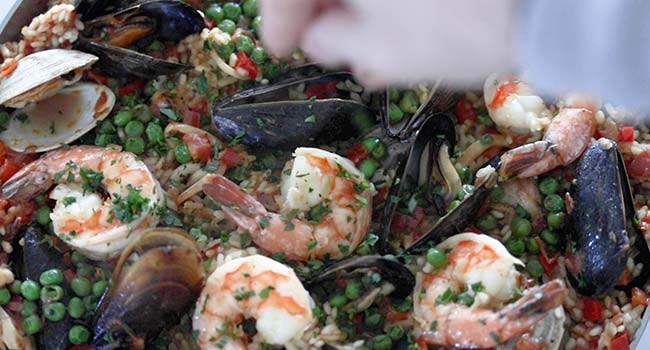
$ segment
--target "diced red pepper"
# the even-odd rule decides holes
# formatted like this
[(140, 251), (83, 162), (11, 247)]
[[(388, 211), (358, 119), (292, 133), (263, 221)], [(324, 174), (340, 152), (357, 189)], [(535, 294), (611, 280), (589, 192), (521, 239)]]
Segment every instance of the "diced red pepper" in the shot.
[(193, 133), (183, 135), (182, 140), (188, 147), (191, 157), (205, 163), (211, 158), (213, 146), (212, 145), (206, 136)]
[(391, 230), (398, 231), (402, 231), (407, 230), (412, 231), (418, 227), (424, 219), (425, 215), (424, 210), (419, 206), (415, 208), (414, 213), (409, 215), (400, 213), (396, 213), (395, 217), (391, 224)]
[(74, 270), (72, 269), (66, 269), (63, 273), (66, 280), (66, 281), (70, 282), (75, 276), (76, 275)]
[(625, 286), (629, 284), (631, 280), (631, 274), (629, 270), (625, 270), (619, 277), (619, 278), (616, 284), (618, 286)]
[(502, 146), (492, 146), (485, 151), (483, 152), (483, 156), (489, 159), (491, 159), (498, 155), (502, 151), (504, 147)]
[(474, 226), (470, 226), (466, 228), (466, 231), (469, 232), (480, 234), (481, 232), (481, 231), (478, 227)]
[(234, 67), (237, 68), (241, 68), (248, 72), (248, 78), (252, 79), (256, 78), (258, 73), (258, 68), (242, 50), (237, 53), (237, 61)]
[(0, 167), (0, 182), (3, 182), (7, 180), (21, 169), (20, 165), (9, 159), (5, 159), (1, 166)]
[(68, 265), (66, 266), (70, 266), (72, 265), (71, 254), (70, 252), (66, 252), (65, 254), (64, 252), (63, 258), (64, 264)]
[(305, 90), (305, 94), (309, 97), (315, 97), (319, 99), (327, 98), (336, 95), (337, 90), (336, 85), (336, 80), (331, 82), (316, 84), (306, 86)]
[(634, 131), (633, 127), (626, 126), (626, 127), (621, 128), (619, 136), (619, 142), (633, 142), (634, 140)]
[(131, 94), (142, 89), (144, 86), (144, 81), (140, 79), (138, 79), (130, 83), (119, 88), (118, 92), (120, 96), (130, 95)]
[(497, 87), (495, 95), (489, 105), (490, 108), (497, 108), (503, 106), (507, 98), (516, 91), (517, 87), (517, 82), (507, 82)]
[(632, 290), (632, 302), (634, 306), (641, 305), (648, 305), (650, 301), (650, 298), (646, 292), (641, 289), (635, 286)]
[(629, 350), (630, 348), (630, 341), (627, 332), (623, 332), (616, 335), (611, 339), (610, 346), (611, 350)]
[(200, 113), (187, 109), (189, 110), (184, 111), (183, 114), (183, 123), (189, 125), (196, 127), (200, 127), (200, 120), (201, 116)]
[(370, 153), (366, 147), (362, 144), (361, 143), (357, 143), (350, 148), (347, 153), (347, 157), (357, 165), (363, 160), (367, 158), (370, 154)]
[(108, 84), (108, 78), (94, 70), (88, 70), (85, 72), (88, 78), (94, 81), (99, 84), (106, 85)]
[(386, 297), (380, 305), (380, 312), (388, 321), (392, 322), (396, 322), (408, 319), (409, 317), (409, 311), (404, 312), (397, 310), (391, 305), (390, 300)]
[(204, 20), (204, 24), (205, 28), (209, 29), (213, 29), (215, 27), (216, 23), (212, 20), (206, 17)]
[(547, 275), (551, 276), (557, 267), (558, 263), (559, 253), (556, 253), (553, 257), (549, 257), (546, 249), (544, 241), (539, 237), (534, 238), (538, 245), (540, 249), (540, 258), (539, 260)]
[(462, 124), (469, 120), (473, 123), (475, 123), (477, 119), (476, 113), (474, 109), (472, 108), (471, 103), (464, 98), (461, 98), (455, 107), (454, 112), (460, 124)]
[(592, 321), (602, 321), (603, 317), (603, 307), (604, 309), (603, 303), (599, 299), (591, 298), (583, 298), (583, 315), (585, 320)]
[(627, 166), (627, 169), (630, 176), (635, 177), (646, 177), (650, 176), (650, 150), (646, 150), (639, 154), (634, 157)]
[(418, 346), (420, 350), (428, 350), (428, 346), (423, 336), (418, 336), (420, 337), (416, 338), (416, 343)]
[(239, 153), (238, 153), (233, 149), (228, 147), (226, 148), (225, 148), (220, 159), (221, 163), (225, 165), (226, 166), (231, 167), (239, 165), (242, 161), (242, 159)]

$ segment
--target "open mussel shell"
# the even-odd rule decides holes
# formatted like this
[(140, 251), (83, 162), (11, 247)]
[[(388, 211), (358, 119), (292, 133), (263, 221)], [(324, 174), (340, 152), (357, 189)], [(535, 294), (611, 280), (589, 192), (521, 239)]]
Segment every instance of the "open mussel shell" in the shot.
[(109, 88), (103, 85), (88, 83), (80, 83), (62, 89), (54, 95), (14, 112), (10, 122), (0, 136), (0, 140), (15, 151), (44, 152), (72, 142), (85, 134), (96, 126), (97, 122), (105, 118), (111, 111), (115, 103), (115, 95)]
[[(310, 277), (304, 284), (307, 289), (314, 291), (320, 288), (326, 287), (328, 281), (330, 282), (339, 278), (347, 278), (366, 275), (369, 272), (375, 272), (380, 274), (383, 280), (391, 283), (395, 288), (393, 295), (400, 297), (405, 297), (412, 293), (415, 283), (415, 277), (411, 271), (398, 261), (380, 256), (376, 255), (370, 256), (358, 256), (339, 261), (322, 270), (317, 271), (315, 276)], [(326, 295), (326, 293), (316, 293), (311, 294), (317, 296), (320, 294)]]
[(52, 49), (34, 53), (19, 60), (16, 68), (11, 74), (0, 81), (0, 105), (15, 108), (21, 108), (29, 103), (36, 102), (54, 94), (64, 87), (74, 84), (80, 79), (84, 70), (98, 60), (96, 56), (74, 50)]
[(193, 305), (200, 292), (204, 277), (199, 248), (187, 233), (179, 229), (165, 228), (153, 228), (145, 231), (124, 250), (114, 271), (112, 285), (99, 304), (96, 314), (92, 344), (98, 349), (113, 349), (117, 344), (127, 344), (133, 342), (133, 336), (141, 337), (150, 340), (166, 327), (176, 324), (181, 316)]
[(310, 87), (331, 86), (353, 80), (351, 74), (343, 72), (334, 72), (306, 78), (293, 78), (271, 85), (263, 86), (243, 91), (217, 102), (212, 111), (214, 125), (219, 133), (226, 138), (236, 138), (243, 144), (254, 147), (271, 147), (294, 148), (298, 146), (312, 146), (337, 140), (346, 140), (359, 133), (354, 124), (355, 119), (372, 113), (365, 104), (339, 96), (335, 93), (320, 99), (292, 100), (292, 95), (310, 91)]
[[(609, 139), (601, 138), (591, 144), (581, 157), (576, 168), (575, 183), (571, 192), (573, 207), (570, 214), (572, 223), (571, 242), (571, 255), (567, 259), (567, 267), (569, 280), (580, 293), (586, 295), (602, 295), (614, 288), (626, 267), (628, 257), (633, 256), (637, 262), (642, 261), (644, 266), (640, 274), (627, 286), (643, 286), (647, 281), (650, 274), (650, 252), (643, 236), (634, 223), (635, 215), (630, 186), (622, 157), (615, 142)], [(636, 256), (631, 255), (636, 250)]]
[(105, 44), (79, 39), (77, 42), (77, 49), (91, 53), (99, 57), (99, 61), (96, 65), (97, 68), (106, 74), (117, 77), (124, 77), (133, 76), (147, 79), (151, 79), (163, 75), (171, 75), (183, 72), (192, 69), (192, 66), (177, 63), (155, 58), (139, 52), (123, 48), (111, 46)]

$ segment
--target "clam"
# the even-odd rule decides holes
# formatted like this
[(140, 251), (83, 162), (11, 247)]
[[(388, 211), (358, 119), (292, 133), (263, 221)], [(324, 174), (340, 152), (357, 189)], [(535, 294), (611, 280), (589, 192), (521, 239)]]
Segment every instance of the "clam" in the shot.
[(80, 83), (64, 88), (53, 95), (14, 112), (6, 130), (0, 134), (0, 140), (15, 151), (43, 152), (59, 147), (63, 144), (68, 144), (82, 136), (96, 126), (97, 122), (107, 117), (115, 104), (115, 95), (107, 86), (89, 83)]
[(113, 274), (112, 284), (99, 303), (94, 322), (94, 336), (91, 344), (97, 349), (112, 349), (126, 347), (130, 344), (141, 344), (151, 340), (165, 328), (177, 324), (180, 316), (186, 313), (199, 296), (204, 277), (199, 248), (189, 235), (182, 230), (169, 228), (155, 228), (146, 230), (133, 241), (122, 253)]
[(74, 84), (80, 79), (84, 70), (98, 60), (96, 56), (74, 50), (52, 49), (34, 53), (19, 60), (18, 65), (14, 72), (0, 81), (0, 105), (15, 108), (21, 108), (29, 103), (38, 101), (54, 94), (64, 87)]

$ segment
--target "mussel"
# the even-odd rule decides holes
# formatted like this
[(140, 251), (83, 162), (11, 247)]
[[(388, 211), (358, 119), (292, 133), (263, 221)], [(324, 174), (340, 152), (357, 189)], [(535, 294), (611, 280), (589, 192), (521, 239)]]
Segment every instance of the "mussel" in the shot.
[[(217, 102), (213, 107), (212, 114), (215, 127), (222, 136), (232, 139), (236, 138), (243, 144), (254, 147), (269, 147), (294, 148), (298, 146), (313, 146), (337, 140), (346, 140), (358, 134), (359, 128), (355, 123), (373, 114), (365, 104), (348, 98), (336, 86), (354, 81), (352, 75), (346, 72), (332, 72), (309, 77), (291, 78), (271, 85), (256, 87), (233, 95)], [(290, 99), (295, 94), (303, 94), (310, 99), (299, 100)]]
[[(174, 74), (191, 69), (191, 66), (167, 61), (149, 56), (131, 49), (144, 47), (155, 39), (177, 42), (191, 34), (199, 32), (204, 28), (204, 21), (199, 12), (191, 6), (182, 2), (174, 0), (154, 0), (136, 4), (109, 14), (97, 17), (85, 22), (85, 28), (77, 44), (78, 49), (95, 54), (99, 57), (98, 68), (104, 72), (116, 76), (135, 76), (147, 79), (162, 75)], [(97, 11), (94, 7), (84, 8), (88, 11)]]
[(572, 221), (571, 244), (567, 258), (567, 269), (569, 273), (569, 279), (575, 288), (584, 295), (602, 295), (607, 293), (616, 285), (625, 269), (629, 256), (643, 261), (644, 265), (640, 275), (633, 280), (630, 285), (642, 285), (647, 281), (650, 274), (650, 252), (644, 238), (634, 223), (635, 215), (630, 186), (624, 164), (616, 143), (608, 139), (602, 138), (593, 142), (584, 153), (578, 163), (575, 175), (575, 183), (571, 192), (573, 207), (570, 213)]
[(166, 327), (177, 323), (181, 315), (186, 313), (200, 293), (204, 277), (199, 250), (192, 238), (182, 230), (167, 228), (155, 228), (145, 231), (124, 250), (114, 271), (112, 284), (100, 302), (96, 314), (94, 324), (94, 336), (92, 342), (96, 349), (111, 349), (134, 348), (134, 344), (143, 344), (150, 340)]

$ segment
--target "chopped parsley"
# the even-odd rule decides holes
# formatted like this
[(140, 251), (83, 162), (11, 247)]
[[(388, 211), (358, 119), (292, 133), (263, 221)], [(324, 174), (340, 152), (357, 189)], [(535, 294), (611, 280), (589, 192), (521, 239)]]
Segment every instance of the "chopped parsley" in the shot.
[(260, 298), (262, 299), (266, 299), (269, 295), (270, 291), (276, 289), (272, 286), (267, 286), (266, 288), (262, 289), (259, 293)]
[(234, 296), (237, 301), (242, 301), (251, 297), (255, 296), (255, 292), (252, 290), (247, 290), (243, 287), (241, 287), (234, 291)]
[(200, 76), (194, 80), (192, 84), (195, 90), (200, 94), (207, 94), (207, 93), (209, 89), (207, 78), (205, 74), (205, 72), (201, 72)]
[(65, 207), (66, 207), (76, 202), (76, 197), (64, 197), (63, 199), (63, 203)]
[(307, 123), (316, 123), (316, 117), (313, 115), (311, 115), (304, 119), (306, 120), (303, 120)]
[(168, 118), (174, 121), (176, 121), (180, 120), (180, 119), (177, 113), (174, 109), (166, 108), (160, 108), (160, 113), (164, 115)]
[(99, 192), (103, 189), (102, 184), (105, 175), (101, 172), (97, 172), (84, 166), (80, 168), (79, 174), (82, 182), (82, 187), (84, 192)]
[(315, 240), (310, 241), (307, 245), (307, 249), (310, 250), (316, 247), (318, 243), (318, 241), (314, 239)]
[(438, 324), (437, 320), (435, 320), (431, 322), (429, 329), (431, 332), (435, 332), (437, 328), (437, 324)]
[(129, 223), (135, 220), (142, 212), (146, 210), (150, 200), (141, 196), (140, 191), (128, 183), (127, 187), (128, 193), (125, 199), (118, 194), (114, 193), (113, 205), (111, 211), (112, 216), (110, 220), (114, 217), (125, 223)]
[(436, 304), (446, 304), (455, 300), (455, 296), (453, 292), (449, 287), (444, 293), (436, 298)]

